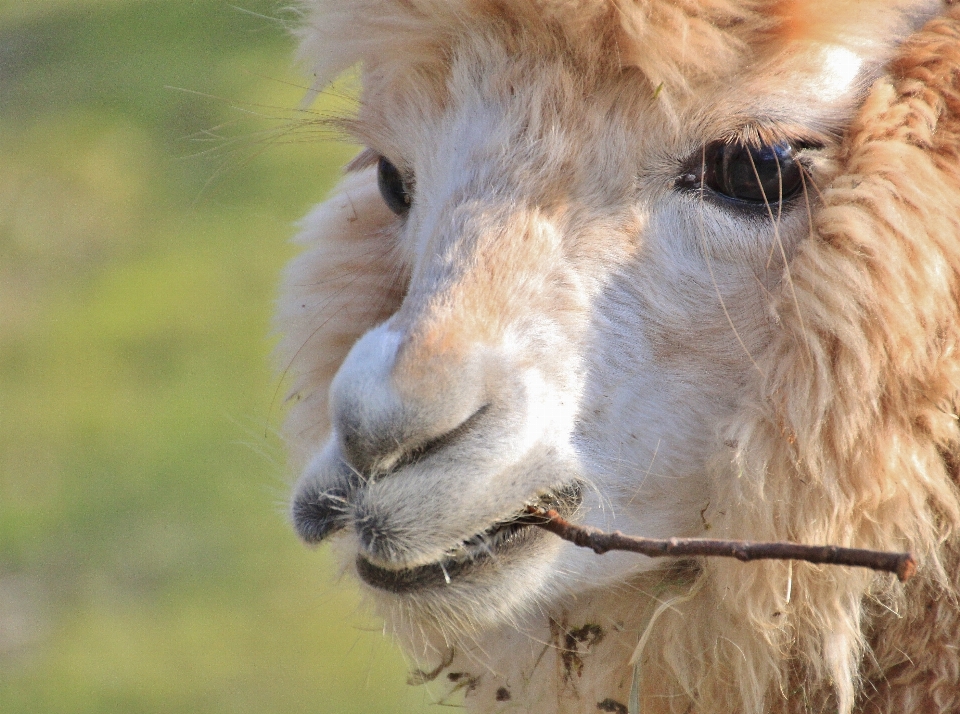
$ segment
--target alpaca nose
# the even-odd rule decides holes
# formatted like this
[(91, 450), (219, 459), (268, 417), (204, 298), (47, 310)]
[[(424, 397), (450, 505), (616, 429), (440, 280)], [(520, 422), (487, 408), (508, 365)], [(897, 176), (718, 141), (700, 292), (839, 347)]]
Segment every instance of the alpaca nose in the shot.
[(332, 417), (342, 456), (348, 464), (366, 477), (389, 473), (454, 439), (484, 410), (484, 394), (480, 354), (474, 349), (451, 348), (448, 340), (440, 350), (422, 331), (394, 329), (391, 321), (367, 333), (354, 345), (333, 381), (330, 394)]

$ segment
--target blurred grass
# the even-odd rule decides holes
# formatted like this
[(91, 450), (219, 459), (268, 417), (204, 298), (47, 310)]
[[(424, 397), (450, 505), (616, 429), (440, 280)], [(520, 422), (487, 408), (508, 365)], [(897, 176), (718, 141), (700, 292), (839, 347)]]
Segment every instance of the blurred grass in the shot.
[[(352, 150), (311, 129), (277, 136), (302, 96), (281, 5), (257, 0), (216, 1), (0, 0), (0, 713), (182, 712), (323, 713), (425, 711), (428, 694), (405, 686), (405, 665), (371, 619), (357, 611), (357, 594), (337, 577), (327, 552), (302, 549), (287, 524), (283, 507), (288, 481), (275, 429), (282, 415), (282, 388), (269, 366), (270, 318), (279, 270), (293, 252), (287, 242), (296, 219), (327, 191)], [(318, 109), (328, 111), (337, 98), (324, 97)]]

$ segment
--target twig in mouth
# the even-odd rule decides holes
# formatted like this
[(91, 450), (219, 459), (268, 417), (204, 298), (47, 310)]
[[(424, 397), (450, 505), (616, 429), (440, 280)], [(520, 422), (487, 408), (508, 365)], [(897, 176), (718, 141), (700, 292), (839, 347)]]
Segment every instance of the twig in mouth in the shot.
[(742, 561), (765, 559), (800, 560), (813, 563), (854, 566), (895, 573), (901, 582), (905, 582), (915, 574), (917, 566), (913, 553), (898, 553), (824, 545), (806, 545), (788, 542), (760, 542), (691, 538), (655, 539), (622, 535), (619, 531), (608, 533), (594, 528), (575, 525), (564, 519), (554, 510), (530, 505), (518, 522), (539, 527), (579, 546), (592, 549), (599, 555), (612, 550), (635, 552), (651, 557), (714, 556), (737, 558)]

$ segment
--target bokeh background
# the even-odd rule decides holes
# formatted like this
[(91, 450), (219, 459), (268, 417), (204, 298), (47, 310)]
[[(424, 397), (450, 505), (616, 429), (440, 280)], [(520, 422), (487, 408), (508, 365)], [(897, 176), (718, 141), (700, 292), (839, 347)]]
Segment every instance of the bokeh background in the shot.
[[(361, 606), (349, 579), (341, 582), (325, 548), (310, 551), (298, 543), (286, 521), (284, 503), (290, 479), (276, 432), (282, 418), (284, 385), (271, 369), (271, 315), (279, 272), (295, 250), (289, 243), (296, 219), (325, 194), (353, 150), (305, 121), (317, 115), (294, 111), (304, 94), (303, 79), (291, 64), (293, 15), (271, 0), (0, 0), (0, 710), (3, 714), (235, 712), (265, 713), (438, 712), (427, 691), (406, 686), (406, 665)], [(324, 95), (312, 109), (320, 113), (342, 109), (344, 91)]]

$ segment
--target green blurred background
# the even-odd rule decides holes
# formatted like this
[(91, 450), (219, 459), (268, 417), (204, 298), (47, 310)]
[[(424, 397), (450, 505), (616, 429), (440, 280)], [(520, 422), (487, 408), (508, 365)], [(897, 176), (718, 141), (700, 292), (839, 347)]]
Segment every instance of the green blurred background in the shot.
[[(304, 91), (290, 60), (293, 44), (285, 27), (296, 20), (280, 3), (256, 0), (0, 0), (0, 710), (3, 714), (181, 712), (322, 713), (435, 711), (425, 690), (405, 686), (405, 664), (363, 609), (349, 580), (340, 581), (326, 551), (302, 548), (286, 521), (284, 506), (289, 480), (276, 430), (282, 418), (283, 386), (270, 368), (270, 318), (279, 271), (294, 252), (288, 241), (297, 219), (328, 190), (352, 149), (311, 126), (289, 127)], [(340, 99), (327, 95), (313, 108), (328, 112)]]

